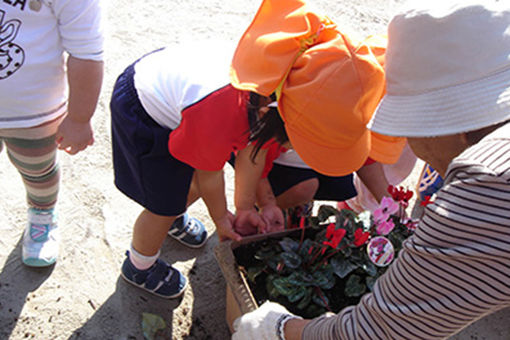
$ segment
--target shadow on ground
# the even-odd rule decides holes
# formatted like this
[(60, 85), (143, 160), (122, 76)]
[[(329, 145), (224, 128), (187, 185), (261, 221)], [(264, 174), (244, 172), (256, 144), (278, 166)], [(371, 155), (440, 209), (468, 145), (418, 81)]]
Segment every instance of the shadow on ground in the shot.
[[(54, 270), (54, 265), (49, 267), (39, 268), (28, 267), (22, 264), (21, 257), (21, 249), (22, 237), (8, 256), (0, 275), (0, 288), (1, 292), (0, 297), (8, 295), (10, 300), (9, 307), (4, 306), (5, 298), (0, 298), (0, 339), (9, 339), (17, 323), (21, 322), (29, 324), (31, 322), (30, 318), (26, 317), (20, 320), (20, 316), (26, 301), (29, 301), (35, 291), (44, 283)], [(25, 337), (32, 336), (31, 332), (26, 331)]]

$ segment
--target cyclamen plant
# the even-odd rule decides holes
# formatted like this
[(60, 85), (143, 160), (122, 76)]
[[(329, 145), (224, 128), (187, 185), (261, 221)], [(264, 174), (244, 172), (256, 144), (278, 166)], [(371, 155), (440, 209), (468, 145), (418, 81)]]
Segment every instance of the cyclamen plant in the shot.
[[(248, 280), (253, 283), (261, 276), (265, 276), (265, 285), (269, 299), (283, 303), (292, 311), (302, 316), (313, 317), (328, 311), (335, 312), (352, 300), (371, 290), (377, 278), (382, 275), (402, 247), (402, 242), (414, 232), (417, 222), (407, 217), (405, 212), (413, 193), (400, 187), (389, 186), (388, 191), (392, 197), (383, 198), (378, 209), (373, 212), (365, 211), (359, 214), (347, 209), (339, 210), (329, 205), (322, 205), (319, 209), (317, 215), (301, 219), (299, 225), (301, 231), (296, 238), (286, 237), (277, 242), (268, 242), (258, 249), (255, 256), (259, 263), (246, 269)], [(339, 298), (347, 303), (336, 306)]]

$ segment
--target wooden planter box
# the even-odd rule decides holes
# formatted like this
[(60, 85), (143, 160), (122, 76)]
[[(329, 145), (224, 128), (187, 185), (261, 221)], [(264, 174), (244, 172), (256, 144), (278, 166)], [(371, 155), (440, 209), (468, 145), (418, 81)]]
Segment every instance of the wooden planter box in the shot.
[(217, 261), (221, 269), (227, 284), (226, 291), (226, 320), (231, 332), (233, 331), (232, 324), (236, 318), (244, 314), (255, 310), (258, 306), (244, 275), (239, 269), (233, 250), (240, 246), (250, 243), (270, 238), (281, 238), (293, 232), (300, 232), (299, 228), (280, 232), (250, 236), (244, 238), (239, 242), (229, 240), (229, 241), (220, 242), (214, 249), (214, 253)]

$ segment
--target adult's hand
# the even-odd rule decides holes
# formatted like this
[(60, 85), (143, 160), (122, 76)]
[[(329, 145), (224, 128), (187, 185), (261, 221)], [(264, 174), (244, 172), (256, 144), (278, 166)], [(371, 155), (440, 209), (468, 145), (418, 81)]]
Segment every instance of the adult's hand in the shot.
[(235, 320), (233, 324), (234, 332), (232, 336), (232, 340), (276, 340), (285, 339), (284, 334), (284, 328), (285, 324), (288, 320), (297, 318), (301, 319), (302, 318), (291, 313), (284, 307), (276, 303), (267, 301), (254, 311), (243, 315)]

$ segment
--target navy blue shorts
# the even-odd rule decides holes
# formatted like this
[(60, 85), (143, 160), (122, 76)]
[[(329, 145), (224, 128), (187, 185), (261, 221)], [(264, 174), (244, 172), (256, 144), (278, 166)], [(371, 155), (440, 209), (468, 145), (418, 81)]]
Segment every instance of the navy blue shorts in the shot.
[(317, 200), (343, 201), (358, 195), (353, 183), (353, 175), (340, 176), (336, 177), (327, 176), (319, 173), (311, 169), (300, 168), (282, 165), (274, 163), (272, 168), (267, 177), (269, 181), (275, 196), (278, 196), (286, 191), (295, 185), (312, 178), (316, 178), (319, 183), (319, 187), (313, 199)]
[(112, 128), (112, 144), (115, 185), (119, 190), (148, 210), (156, 214), (166, 216), (176, 216), (186, 211), (187, 197), (194, 171), (192, 167), (176, 159), (169, 153), (168, 146), (169, 135), (172, 130), (161, 126), (150, 117), (140, 103), (133, 81), (134, 71), (134, 64), (126, 69), (118, 78), (114, 87), (110, 104)]
[[(313, 199), (318, 200), (343, 201), (358, 195), (353, 182), (353, 174), (335, 177), (323, 175), (311, 169), (301, 168), (282, 165), (274, 163), (267, 177), (275, 196), (276, 197), (298, 184), (312, 178), (316, 178), (319, 183), (319, 187)], [(233, 168), (235, 163), (235, 156), (233, 153), (228, 162)]]

